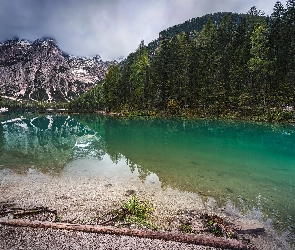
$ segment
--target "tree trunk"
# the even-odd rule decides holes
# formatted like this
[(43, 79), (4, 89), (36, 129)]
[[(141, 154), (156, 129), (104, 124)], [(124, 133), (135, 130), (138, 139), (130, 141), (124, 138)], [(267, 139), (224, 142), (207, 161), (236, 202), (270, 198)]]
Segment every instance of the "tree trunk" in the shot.
[(254, 247), (246, 244), (240, 241), (236, 240), (211, 236), (207, 236), (188, 234), (183, 234), (175, 232), (163, 232), (148, 230), (144, 230), (124, 228), (119, 228), (106, 226), (88, 225), (75, 224), (63, 223), (57, 223), (42, 221), (34, 221), (18, 219), (8, 219), (0, 218), (0, 224), (4, 225), (20, 227), (45, 228), (80, 231), (88, 233), (114, 234), (116, 235), (135, 236), (145, 238), (158, 239), (181, 242), (185, 243), (202, 245), (220, 248), (233, 249), (257, 249)]

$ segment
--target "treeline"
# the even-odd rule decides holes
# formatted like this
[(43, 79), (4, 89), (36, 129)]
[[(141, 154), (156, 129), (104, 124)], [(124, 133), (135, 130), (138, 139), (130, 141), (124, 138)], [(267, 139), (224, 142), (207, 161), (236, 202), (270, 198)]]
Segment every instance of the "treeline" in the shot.
[(199, 17), (193, 18), (184, 22), (185, 23), (178, 24), (168, 28), (168, 29), (164, 30), (159, 33), (159, 37), (160, 39), (165, 38), (171, 38), (174, 36), (183, 32), (187, 33), (192, 35), (197, 34), (201, 31), (206, 23), (210, 20), (216, 25), (219, 26), (226, 15), (230, 15), (231, 18), (234, 24), (237, 25), (240, 23), (242, 17), (246, 15), (236, 13), (226, 12), (219, 12), (217, 13), (211, 14), (207, 14), (201, 17)]
[(150, 53), (142, 41), (136, 52), (130, 54), (122, 64), (110, 66), (105, 80), (90, 91), (69, 104), (71, 109), (86, 109), (90, 110), (105, 109), (109, 112), (140, 112), (147, 114), (191, 115), (205, 117), (226, 117), (249, 118), (267, 120), (286, 120), (292, 118), (294, 112), (290, 112), (294, 106), (295, 74), (295, 0), (288, 0), (285, 7), (278, 1), (270, 17), (265, 17), (262, 12), (253, 7), (246, 15), (241, 15), (239, 23), (231, 14), (225, 15), (219, 25), (210, 20), (205, 25), (199, 34), (193, 37), (188, 33), (183, 32), (170, 38), (163, 38), (154, 53)]
[(9, 109), (9, 111), (19, 111), (42, 112), (46, 110), (47, 109), (65, 109), (69, 106), (67, 105), (69, 104), (60, 102), (55, 103), (51, 103), (44, 101), (37, 102), (32, 100), (24, 99), (17, 99), (13, 100), (8, 98), (2, 98), (0, 95), (0, 108), (5, 107)]

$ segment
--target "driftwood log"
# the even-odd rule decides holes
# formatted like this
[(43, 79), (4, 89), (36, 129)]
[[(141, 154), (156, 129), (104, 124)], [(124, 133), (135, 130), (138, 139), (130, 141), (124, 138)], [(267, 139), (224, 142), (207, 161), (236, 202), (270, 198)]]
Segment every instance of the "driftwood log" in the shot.
[(164, 240), (181, 242), (185, 243), (202, 245), (220, 248), (233, 249), (241, 250), (242, 249), (256, 249), (255, 247), (248, 245), (241, 241), (225, 238), (210, 236), (187, 234), (176, 233), (170, 232), (163, 232), (148, 230), (144, 230), (124, 228), (119, 228), (107, 226), (89, 225), (74, 224), (64, 223), (56, 223), (44, 221), (33, 221), (21, 219), (10, 219), (0, 218), (0, 224), (4, 225), (20, 227), (45, 228), (80, 231), (90, 233), (110, 234), (130, 236), (135, 236), (144, 238), (159, 239)]

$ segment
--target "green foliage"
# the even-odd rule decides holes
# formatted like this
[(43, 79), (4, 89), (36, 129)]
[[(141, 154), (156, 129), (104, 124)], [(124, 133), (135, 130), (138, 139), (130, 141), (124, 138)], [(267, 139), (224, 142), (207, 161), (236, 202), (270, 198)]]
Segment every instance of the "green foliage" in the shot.
[(268, 110), (267, 110), (265, 119), (268, 121), (273, 122), (273, 121), (276, 122), (288, 121), (292, 119), (293, 117), (293, 112), (285, 110), (278, 110), (270, 109)]
[(18, 111), (22, 110), (33, 111), (33, 112), (38, 111), (44, 111), (49, 108), (54, 109), (66, 108), (68, 104), (66, 103), (58, 102), (60, 103), (50, 103), (42, 101), (37, 102), (35, 101), (25, 99), (21, 99), (13, 100), (6, 98), (2, 98), (2, 105), (3, 107), (7, 107), (10, 111)]
[(144, 45), (142, 40), (142, 42), (138, 50), (138, 51), (136, 59), (133, 63), (130, 68), (131, 69), (131, 73), (129, 79), (131, 86), (132, 93), (131, 96), (130, 104), (136, 109), (144, 108), (145, 104), (144, 105), (145, 92), (147, 80), (147, 68), (149, 67), (149, 63), (148, 52)]
[(206, 228), (207, 226), (211, 232), (215, 235), (219, 237), (223, 236), (222, 230), (219, 224), (218, 223), (214, 223), (213, 220), (209, 220), (206, 224)]
[(193, 232), (192, 228), (191, 227), (190, 223), (187, 222), (187, 223), (182, 224), (180, 227), (180, 231), (185, 232), (183, 233), (188, 233), (188, 234)]
[(122, 206), (119, 210), (115, 210), (113, 213), (117, 215), (117, 219), (124, 222), (125, 223), (131, 224), (135, 224), (139, 226), (144, 226), (153, 229), (157, 229), (157, 227), (155, 224), (148, 222), (151, 218), (153, 210), (153, 205), (146, 201), (142, 201), (137, 198), (136, 196), (132, 196), (130, 200), (124, 204)]
[(55, 222), (60, 222), (61, 221), (61, 217), (58, 215), (56, 215), (55, 218)]
[(99, 110), (103, 108), (104, 107), (103, 98), (102, 83), (100, 82), (101, 83), (97, 83), (97, 85), (88, 91), (69, 103), (67, 105), (69, 110), (76, 111), (89, 112)]
[(260, 24), (257, 24), (252, 33), (250, 38), (251, 40), (251, 47), (250, 52), (252, 56), (250, 59), (249, 63), (249, 67), (251, 71), (260, 71), (264, 73), (267, 73), (268, 69), (267, 68), (268, 63), (269, 65), (268, 57), (269, 51), (268, 44), (267, 31), (268, 33), (266, 21), (265, 23), (265, 21)]
[(179, 109), (179, 103), (174, 99), (172, 99), (168, 101), (167, 106), (167, 110), (169, 113), (170, 114), (174, 115), (178, 113)]
[(226, 12), (217, 12), (219, 13), (209, 14), (205, 15), (205, 16), (193, 18), (181, 24), (176, 25), (169, 28), (160, 32), (159, 37), (162, 38), (167, 38), (171, 39), (174, 36), (179, 34), (183, 32), (190, 34), (193, 38), (194, 37), (200, 32), (201, 32), (204, 26), (208, 21), (209, 20), (214, 20), (214, 21), (218, 27), (219, 26), (225, 16), (230, 16), (232, 20), (234, 20), (235, 23), (239, 24), (241, 20), (241, 17), (246, 16), (241, 14)]
[(216, 215), (212, 215), (204, 214), (203, 217), (205, 220), (205, 225), (211, 233), (212, 233), (216, 236), (220, 237), (224, 236), (228, 238), (237, 238), (237, 235), (222, 218)]

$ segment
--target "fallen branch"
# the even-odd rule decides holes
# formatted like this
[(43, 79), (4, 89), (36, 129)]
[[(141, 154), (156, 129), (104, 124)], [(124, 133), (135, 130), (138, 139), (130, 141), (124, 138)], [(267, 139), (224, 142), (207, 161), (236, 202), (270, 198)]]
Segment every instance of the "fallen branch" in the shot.
[(80, 231), (90, 233), (113, 234), (117, 235), (134, 236), (145, 238), (158, 239), (181, 242), (185, 243), (202, 245), (220, 248), (233, 249), (241, 250), (242, 249), (257, 249), (254, 247), (246, 244), (241, 241), (231, 239), (208, 236), (195, 235), (191, 234), (185, 234), (169, 232), (163, 232), (148, 230), (144, 230), (124, 228), (119, 228), (106, 226), (84, 225), (79, 224), (57, 223), (42, 221), (35, 221), (16, 219), (5, 219), (0, 219), (0, 224), (4, 225), (20, 227), (45, 228)]
[(37, 208), (29, 209), (25, 209), (21, 211), (14, 212), (13, 214), (13, 218), (18, 218), (24, 216), (35, 214), (44, 213), (51, 213), (55, 215), (56, 217), (57, 215), (57, 211), (55, 210), (49, 210), (48, 208), (44, 207), (35, 207)]
[(13, 207), (12, 207), (8, 209), (3, 211), (0, 211), (0, 216), (5, 216), (11, 214), (15, 220), (16, 219), (25, 216), (37, 214), (42, 213), (51, 213), (57, 216), (57, 211), (55, 210), (51, 210), (46, 207), (38, 207), (29, 209), (25, 209)]
[(20, 208), (12, 207), (10, 208), (2, 208), (0, 211), (0, 216), (5, 216), (9, 214), (12, 214), (19, 211), (23, 211), (25, 209)]

